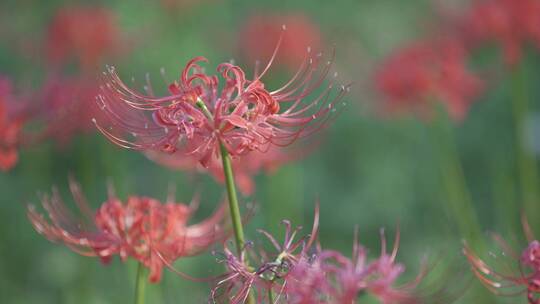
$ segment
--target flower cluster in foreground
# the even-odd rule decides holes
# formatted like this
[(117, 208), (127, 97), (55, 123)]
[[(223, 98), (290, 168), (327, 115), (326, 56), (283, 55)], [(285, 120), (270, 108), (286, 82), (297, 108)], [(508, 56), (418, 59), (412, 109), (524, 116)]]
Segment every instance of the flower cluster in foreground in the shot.
[(522, 222), (528, 245), (519, 253), (498, 234), (493, 235), (495, 242), (501, 247), (502, 252), (501, 258), (507, 261), (495, 260), (493, 262), (494, 267), (489, 265), (481, 258), (466, 244), (463, 249), (464, 253), (472, 267), (473, 271), (483, 284), (493, 292), (498, 295), (509, 296), (515, 296), (525, 294), (530, 304), (536, 304), (540, 303), (540, 242), (534, 236), (527, 220), (523, 217)]
[[(263, 71), (256, 71), (252, 79), (248, 79), (244, 71), (239, 67), (230, 63), (222, 63), (216, 68), (219, 75), (208, 75), (200, 64), (207, 61), (204, 57), (197, 57), (191, 60), (184, 69), (179, 80), (169, 85), (169, 96), (156, 97), (150, 84), (146, 84), (144, 93), (129, 88), (118, 76), (114, 68), (110, 66), (105, 76), (105, 82), (97, 102), (109, 118), (102, 121), (95, 121), (100, 131), (115, 143), (123, 147), (141, 150), (153, 150), (184, 155), (191, 155), (206, 168), (219, 156), (222, 148), (234, 157), (244, 155), (254, 150), (265, 152), (272, 146), (285, 146), (322, 128), (332, 116), (339, 102), (348, 90), (348, 86), (339, 86), (338, 91), (333, 90), (336, 85), (331, 81), (325, 85), (334, 58), (326, 61), (321, 54), (313, 55), (309, 50), (294, 76), (281, 88), (274, 90), (268, 90), (262, 80), (272, 63), (279, 47), (279, 42), (273, 56)], [(223, 82), (220, 87), (220, 77)]]
[[(213, 301), (236, 304), (246, 302), (251, 293), (259, 303), (340, 303), (347, 304), (354, 303), (363, 293), (369, 293), (384, 303), (423, 303), (423, 296), (415, 289), (427, 272), (425, 267), (414, 280), (403, 285), (397, 285), (396, 281), (406, 268), (396, 260), (399, 243), (399, 231), (397, 235), (391, 252), (387, 252), (384, 231), (381, 231), (381, 253), (376, 259), (368, 259), (368, 250), (356, 242), (354, 244), (352, 258), (347, 257), (335, 250), (321, 249), (316, 243), (319, 221), (317, 209), (311, 235), (295, 239), (301, 228), (292, 229), (290, 222), (284, 221), (286, 229), (284, 241), (280, 243), (266, 231), (259, 231), (270, 241), (276, 252), (257, 251), (252, 245), (246, 246), (239, 257), (226, 247), (219, 261), (227, 266), (228, 272), (217, 283), (212, 293)], [(258, 262), (257, 266), (251, 266), (245, 261), (250, 260)]]
[(124, 262), (128, 257), (138, 261), (150, 270), (149, 278), (150, 282), (160, 282), (163, 267), (182, 257), (196, 255), (227, 236), (227, 231), (224, 227), (226, 213), (223, 205), (207, 219), (197, 224), (188, 225), (188, 221), (195, 209), (196, 200), (189, 205), (170, 202), (163, 204), (155, 199), (147, 197), (130, 196), (125, 203), (112, 194), (95, 213), (91, 210), (78, 185), (71, 180), (70, 187), (77, 205), (84, 217), (82, 220), (75, 216), (64, 205), (57, 190), (53, 190), (51, 197), (43, 195), (42, 204), (49, 216), (50, 221), (41, 216), (33, 205), (28, 206), (28, 217), (37, 231), (51, 241), (63, 243), (77, 253), (87, 256), (97, 256), (105, 263), (109, 262), (113, 256), (118, 255)]

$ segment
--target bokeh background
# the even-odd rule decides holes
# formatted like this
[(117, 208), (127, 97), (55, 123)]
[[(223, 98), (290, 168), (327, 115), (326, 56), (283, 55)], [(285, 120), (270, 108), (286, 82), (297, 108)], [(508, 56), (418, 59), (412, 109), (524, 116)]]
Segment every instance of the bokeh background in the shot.
[[(355, 226), (359, 228), (360, 241), (376, 256), (380, 247), (379, 229), (384, 226), (391, 241), (398, 226), (402, 235), (399, 258), (407, 267), (404, 281), (415, 276), (425, 253), (436, 261), (457, 263), (458, 275), (440, 275), (445, 285), (467, 282), (470, 286), (458, 303), (525, 303), (525, 299), (492, 299), (468, 271), (460, 250), (463, 236), (456, 224), (455, 213), (449, 212), (447, 198), (439, 172), (439, 151), (432, 139), (433, 121), (414, 115), (387, 115), (377, 106), (384, 99), (376, 92), (372, 77), (382, 59), (402, 46), (426, 37), (442, 34), (437, 29), (445, 26), (442, 20), (448, 10), (458, 10), (468, 5), (468, 1), (399, 1), (395, 0), (283, 1), (166, 0), (158, 1), (5, 1), (0, 2), (0, 73), (12, 80), (14, 94), (29, 103), (44, 102), (39, 94), (53, 73), (62, 88), (64, 79), (81, 78), (96, 82), (105, 64), (114, 64), (124, 78), (143, 79), (148, 72), (158, 91), (165, 93), (166, 84), (159, 72), (162, 67), (168, 80), (175, 79), (189, 58), (203, 55), (210, 60), (208, 70), (231, 59), (251, 71), (254, 57), (267, 55), (264, 49), (275, 45), (249, 32), (257, 18), (274, 18), (276, 28), (285, 20), (299, 46), (313, 35), (316, 44), (325, 51), (336, 49), (335, 70), (339, 71), (338, 81), (354, 83), (343, 111), (333, 124), (321, 133), (306, 156), (255, 177), (256, 191), (241, 201), (256, 203), (256, 213), (246, 226), (249, 239), (257, 242), (261, 239), (254, 229), (263, 227), (280, 235), (282, 218), (307, 227), (311, 226), (315, 202), (321, 202), (320, 242), (326, 247), (351, 253)], [(121, 198), (133, 194), (150, 196), (165, 200), (170, 183), (176, 185), (177, 199), (188, 202), (198, 189), (203, 195), (197, 218), (203, 218), (216, 207), (224, 193), (223, 186), (209, 176), (172, 170), (154, 163), (141, 154), (116, 147), (90, 127), (61, 140), (46, 136), (20, 148), (19, 163), (9, 171), (0, 173), (0, 303), (128, 303), (132, 301), (136, 265), (132, 262), (122, 263), (117, 259), (105, 267), (97, 259), (78, 256), (63, 246), (50, 243), (35, 232), (26, 217), (26, 204), (39, 204), (39, 195), (57, 185), (69, 205), (72, 201), (67, 187), (69, 174), (78, 180), (93, 207), (97, 208), (106, 198), (106, 183), (111, 180)], [(451, 123), (459, 157), (482, 231), (496, 231), (516, 242), (518, 252), (524, 246), (519, 217), (523, 210), (516, 161), (516, 126), (512, 114), (512, 80), (498, 49), (494, 47), (475, 52), (469, 63), (486, 83), (463, 120)], [(101, 57), (82, 60), (74, 56), (54, 62), (51, 47), (51, 25), (60, 10), (72, 7), (102, 8), (114, 21), (113, 29), (105, 27), (102, 31), (114, 31), (112, 50)], [(206, 284), (187, 281), (166, 270), (162, 284), (148, 286), (148, 303), (205, 303), (210, 287)], [(536, 113), (540, 89), (540, 52), (530, 47), (523, 62), (531, 105), (527, 114), (529, 153), (533, 153), (539, 119)], [(182, 259), (174, 265), (192, 276), (205, 277), (221, 270), (209, 252), (199, 257)], [(55, 115), (25, 127), (29, 133), (38, 134), (56, 121)], [(281, 83), (289, 71), (286, 63), (269, 76), (269, 84)], [(70, 28), (84, 40), (88, 30), (66, 21), (59, 28)], [(72, 127), (73, 121), (63, 120), (53, 132)], [(292, 31), (297, 20), (309, 28)], [(497, 253), (497, 248), (488, 241), (486, 247)], [(533, 224), (536, 214), (528, 214)]]

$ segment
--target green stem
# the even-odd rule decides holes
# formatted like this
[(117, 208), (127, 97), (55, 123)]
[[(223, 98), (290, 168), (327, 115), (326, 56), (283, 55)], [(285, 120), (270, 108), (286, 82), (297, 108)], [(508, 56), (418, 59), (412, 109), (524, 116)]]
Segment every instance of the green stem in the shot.
[[(220, 150), (228, 198), (229, 207), (235, 239), (236, 246), (239, 257), (242, 256), (242, 251), (245, 245), (245, 241), (240, 210), (239, 207), (233, 171), (231, 162), (231, 158), (224, 144), (220, 140)], [(210, 122), (213, 123), (213, 116), (202, 100), (198, 99), (196, 102), (196, 106), (201, 109)], [(253, 293), (250, 293), (247, 300), (247, 304), (252, 304), (256, 302)], [(243, 261), (246, 266), (249, 266), (248, 261)]]
[(512, 74), (512, 102), (515, 127), (516, 147), (516, 153), (522, 203), (522, 207), (527, 214), (538, 214), (540, 211), (538, 205), (538, 186), (539, 180), (535, 155), (523, 147), (526, 140), (525, 135), (525, 123), (528, 113), (528, 105), (529, 99), (526, 81), (527, 81), (526, 72), (522, 62), (513, 67)]
[(483, 240), (479, 222), (467, 184), (462, 165), (460, 159), (450, 120), (444, 109), (440, 109), (438, 119), (435, 123), (434, 129), (432, 135), (433, 139), (433, 143), (437, 149), (438, 160), (441, 177), (445, 193), (445, 198), (448, 202), (448, 209), (457, 226), (462, 237), (466, 238), (471, 244), (482, 246)]
[(228, 197), (230, 213), (232, 221), (236, 244), (237, 250), (240, 256), (245, 244), (244, 235), (240, 211), (237, 196), (230, 156), (227, 150), (221, 142), (220, 144), (220, 149), (225, 179)]
[(135, 292), (135, 304), (144, 304), (145, 300), (145, 271), (143, 263), (139, 263), (138, 266), (136, 279)]
[(269, 301), (268, 302), (269, 304), (273, 304), (274, 302), (272, 288), (269, 288), (268, 291), (268, 297)]

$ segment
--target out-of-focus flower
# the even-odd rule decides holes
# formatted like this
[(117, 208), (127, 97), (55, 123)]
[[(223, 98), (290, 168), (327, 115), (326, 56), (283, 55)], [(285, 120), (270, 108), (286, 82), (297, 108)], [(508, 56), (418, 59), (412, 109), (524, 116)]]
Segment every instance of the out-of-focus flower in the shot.
[[(272, 146), (264, 153), (252, 153), (236, 157), (232, 160), (232, 164), (236, 182), (240, 191), (245, 195), (250, 196), (255, 190), (254, 176), (262, 172), (271, 173), (281, 166), (287, 163), (300, 158), (304, 155), (304, 151), (293, 150)], [(196, 158), (190, 155), (184, 155), (176, 153), (170, 154), (157, 151), (149, 151), (144, 154), (149, 158), (159, 164), (170, 168), (190, 172), (204, 171)], [(225, 183), (224, 178), (222, 164), (217, 158), (213, 158), (206, 169), (218, 182)]]
[(18, 161), (18, 149), (21, 142), (21, 133), (23, 125), (26, 120), (26, 115), (16, 107), (21, 105), (16, 105), (15, 102), (12, 90), (12, 84), (6, 77), (0, 76), (0, 171), (8, 171), (16, 165)]
[(466, 244), (463, 249), (464, 253), (472, 267), (472, 270), (477, 277), (487, 288), (497, 295), (506, 296), (516, 296), (525, 294), (530, 304), (537, 304), (540, 300), (540, 243), (534, 236), (527, 221), (524, 216), (522, 221), (526, 237), (529, 243), (523, 250), (521, 254), (513, 249), (499, 234), (493, 234), (493, 238), (501, 248), (504, 261), (498, 260), (493, 263), (499, 266), (490, 266), (482, 259)]
[[(320, 32), (318, 28), (307, 16), (300, 14), (256, 14), (249, 17), (243, 26), (239, 36), (240, 51), (242, 52), (249, 62), (254, 63), (271, 57), (275, 43), (282, 36), (281, 52), (277, 55), (277, 63), (291, 69), (295, 69), (298, 63), (304, 58), (306, 45), (316, 50), (321, 48), (322, 44)], [(286, 31), (281, 30), (282, 26), (286, 26)]]
[(521, 59), (523, 47), (530, 42), (540, 48), (540, 2), (536, 0), (485, 0), (483, 1), (476, 1), (466, 14), (459, 24), (465, 39), (474, 47), (491, 41), (500, 44), (504, 52), (505, 59), (508, 64), (515, 64)]
[(105, 263), (109, 262), (113, 256), (118, 255), (123, 261), (130, 257), (137, 260), (150, 270), (149, 282), (160, 282), (163, 267), (171, 263), (180, 257), (197, 255), (218, 241), (222, 240), (226, 235), (222, 225), (224, 220), (225, 210), (222, 205), (213, 215), (198, 224), (188, 225), (188, 221), (194, 211), (193, 205), (189, 206), (181, 203), (168, 202), (164, 204), (153, 198), (132, 196), (124, 203), (112, 195), (94, 214), (91, 210), (78, 185), (70, 181), (70, 187), (77, 205), (85, 218), (80, 220), (64, 206), (57, 190), (53, 190), (52, 196), (43, 196), (42, 201), (43, 206), (48, 213), (50, 221), (41, 216), (31, 204), (28, 208), (28, 216), (35, 229), (51, 241), (63, 243), (77, 253), (87, 256), (97, 256)]
[(355, 242), (351, 260), (335, 250), (322, 250), (309, 260), (305, 260), (292, 270), (287, 281), (286, 293), (289, 298), (294, 300), (290, 303), (355, 303), (362, 292), (368, 292), (378, 299), (383, 303), (422, 303), (422, 296), (414, 290), (425, 275), (425, 269), (419, 273), (416, 279), (402, 286), (396, 286), (395, 280), (405, 271), (405, 266), (395, 261), (399, 244), (399, 232), (391, 253), (386, 252), (386, 242), (383, 231), (381, 233), (381, 253), (379, 257), (369, 262), (366, 249)]
[(309, 51), (297, 72), (283, 87), (273, 91), (267, 90), (261, 79), (266, 73), (274, 60), (274, 56), (261, 73), (255, 73), (254, 80), (248, 80), (243, 70), (239, 67), (229, 63), (221, 63), (217, 69), (224, 83), (220, 91), (218, 75), (207, 75), (198, 63), (207, 61), (202, 56), (191, 60), (184, 69), (179, 81), (169, 85), (170, 96), (155, 97), (149, 83), (146, 87), (146, 94), (128, 88), (119, 78), (114, 68), (110, 67), (105, 75), (105, 82), (98, 100), (99, 105), (110, 119), (95, 123), (102, 133), (115, 143), (123, 147), (141, 150), (157, 150), (165, 152), (192, 155), (206, 168), (212, 163), (212, 158), (219, 158), (221, 145), (234, 157), (256, 150), (265, 152), (272, 146), (286, 146), (324, 127), (335, 110), (336, 106), (348, 90), (348, 86), (342, 86), (335, 92), (332, 80), (327, 86), (323, 85), (331, 68), (332, 60), (322, 62), (322, 54), (312, 56)]
[(387, 110), (394, 111), (408, 110), (416, 112), (429, 117), (434, 109), (434, 102), (443, 103), (454, 120), (462, 120), (466, 115), (471, 104), (482, 89), (482, 81), (467, 68), (467, 54), (465, 49), (459, 41), (454, 39), (445, 39), (433, 41), (423, 41), (397, 51), (385, 60), (375, 76), (376, 87), (384, 96), (386, 102), (385, 106)]
[(99, 85), (94, 79), (87, 77), (62, 77), (53, 75), (49, 77), (43, 88), (39, 91), (39, 95), (36, 99), (40, 100), (39, 109), (39, 118), (43, 124), (43, 130), (40, 135), (40, 138), (53, 138), (62, 146), (66, 145), (75, 135), (95, 130), (92, 119), (103, 114), (96, 104), (95, 99), (99, 92)]
[(71, 6), (62, 8), (55, 15), (48, 28), (48, 34), (46, 43), (46, 47), (48, 59), (52, 64), (58, 64), (67, 62), (72, 59), (75, 59), (85, 71), (94, 70), (99, 66), (104, 57), (113, 54), (119, 50), (120, 39), (121, 39), (116, 21), (116, 16), (110, 11), (103, 7), (83, 6)]
[[(401, 285), (396, 284), (397, 279), (405, 271), (405, 266), (396, 262), (396, 258), (399, 244), (399, 231), (396, 237), (392, 251), (387, 253), (384, 231), (381, 229), (381, 253), (377, 258), (369, 259), (367, 249), (355, 242), (353, 248), (353, 254), (350, 259), (337, 251), (320, 248), (320, 245), (314, 246), (317, 238), (319, 223), (319, 213), (317, 207), (311, 235), (295, 240), (301, 228), (292, 229), (291, 224), (285, 220), (286, 230), (284, 241), (280, 243), (266, 231), (260, 231), (270, 242), (275, 249), (275, 253), (259, 250), (251, 244), (244, 249), (241, 256), (237, 256), (225, 247), (224, 259), (219, 260), (226, 265), (228, 271), (217, 284), (212, 293), (213, 300), (221, 300), (237, 304), (245, 302), (250, 292), (255, 296), (259, 303), (332, 303), (346, 304), (355, 303), (363, 293), (369, 293), (384, 303), (432, 303), (431, 293), (436, 294), (440, 291), (430, 290), (430, 294), (421, 293), (417, 288), (427, 273), (427, 268), (423, 267), (417, 277), (408, 283)], [(249, 258), (257, 264), (253, 266), (246, 266), (245, 261)], [(268, 298), (271, 293), (273, 302)]]

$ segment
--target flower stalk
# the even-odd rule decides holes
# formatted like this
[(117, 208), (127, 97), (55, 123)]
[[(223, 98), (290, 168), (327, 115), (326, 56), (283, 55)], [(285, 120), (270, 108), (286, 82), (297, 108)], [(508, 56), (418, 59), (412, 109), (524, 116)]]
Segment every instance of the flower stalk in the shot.
[[(243, 256), (242, 251), (245, 245), (245, 239), (242, 224), (242, 220), (238, 200), (230, 154), (222, 142), (219, 142), (222, 162), (228, 199), (230, 213), (235, 239), (235, 243), (237, 250), (239, 256)], [(196, 106), (201, 109), (207, 118), (211, 121), (213, 120), (212, 115), (202, 100), (198, 99), (196, 102)], [(255, 300), (253, 294), (249, 293), (247, 300), (247, 304), (254, 304)], [(248, 262), (244, 260), (243, 263), (248, 267)]]
[(516, 147), (516, 153), (522, 203), (524, 211), (528, 214), (536, 214), (540, 211), (537, 207), (539, 195), (537, 186), (539, 182), (536, 160), (534, 154), (527, 150), (525, 146), (526, 138), (525, 122), (527, 118), (529, 97), (527, 92), (525, 68), (523, 63), (518, 63), (513, 67), (512, 74), (512, 104), (515, 127)]
[(480, 225), (467, 184), (462, 165), (459, 156), (452, 128), (448, 115), (444, 109), (438, 109), (438, 117), (434, 123), (432, 135), (433, 144), (437, 149), (438, 160), (441, 179), (448, 202), (449, 210), (453, 219), (458, 227), (460, 234), (474, 244), (480, 246), (483, 244), (481, 236), (482, 236)]
[(135, 288), (135, 304), (144, 304), (145, 302), (145, 268), (143, 264), (142, 263), (138, 263), (137, 273), (136, 277)]

